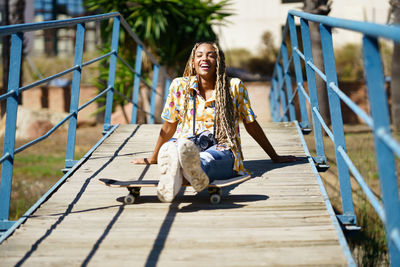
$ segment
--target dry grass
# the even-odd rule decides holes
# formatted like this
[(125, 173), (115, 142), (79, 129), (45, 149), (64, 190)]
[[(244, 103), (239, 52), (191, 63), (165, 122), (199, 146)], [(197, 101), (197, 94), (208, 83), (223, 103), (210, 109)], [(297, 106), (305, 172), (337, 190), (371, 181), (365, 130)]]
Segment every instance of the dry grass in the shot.
[[(355, 259), (359, 266), (389, 266), (385, 233), (383, 224), (373, 208), (369, 203), (360, 187), (353, 177), (351, 179), (354, 205), (357, 218), (357, 225), (362, 227), (360, 232), (347, 234), (349, 244), (351, 248)], [(374, 142), (372, 133), (349, 126), (349, 131), (345, 134), (346, 146), (349, 156), (362, 175), (369, 186), (380, 200), (380, 188), (378, 170), (376, 162), (375, 153)], [(334, 146), (331, 140), (325, 136), (324, 139), (325, 150), (328, 163), (331, 167), (324, 173), (320, 173), (332, 204), (337, 213), (342, 213), (341, 201)], [(304, 136), (311, 152), (315, 156), (314, 135)], [(396, 163), (397, 173), (400, 169), (400, 163), (397, 159)], [(395, 138), (399, 138), (398, 133)]]

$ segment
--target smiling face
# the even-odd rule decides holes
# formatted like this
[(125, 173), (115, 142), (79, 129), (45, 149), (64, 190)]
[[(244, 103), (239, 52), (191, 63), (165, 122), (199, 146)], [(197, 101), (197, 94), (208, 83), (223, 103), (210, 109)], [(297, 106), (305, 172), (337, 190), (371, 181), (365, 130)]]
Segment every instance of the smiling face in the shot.
[(193, 63), (196, 74), (202, 78), (207, 79), (215, 79), (216, 72), (217, 58), (217, 54), (215, 49), (214, 46), (208, 43), (203, 43), (197, 47), (196, 51), (195, 51)]

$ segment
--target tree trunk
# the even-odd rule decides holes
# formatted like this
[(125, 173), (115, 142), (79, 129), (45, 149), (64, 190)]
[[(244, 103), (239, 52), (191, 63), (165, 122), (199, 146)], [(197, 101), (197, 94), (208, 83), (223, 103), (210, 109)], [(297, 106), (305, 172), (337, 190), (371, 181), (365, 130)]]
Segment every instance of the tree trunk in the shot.
[[(391, 101), (392, 105), (391, 109), (392, 123), (394, 127), (395, 131), (400, 131), (400, 61), (398, 60), (400, 57), (400, 44), (394, 42), (394, 50), (392, 60), (392, 65), (391, 82), (390, 86), (391, 94)], [(392, 8), (393, 24), (400, 24), (400, 0), (391, 1)]]
[[(57, 56), (58, 52), (58, 29), (56, 28), (53, 28), (49, 29), (45, 29), (44, 32), (44, 40), (45, 44), (44, 49), (46, 55), (49, 56)], [(58, 16), (58, 9), (57, 0), (51, 0), (48, 4), (52, 3), (51, 4), (51, 20), (57, 20)], [(46, 20), (48, 19), (47, 17)]]
[[(312, 48), (313, 61), (315, 66), (324, 73), (323, 57), (319, 27), (319, 23), (309, 22), (310, 30), (310, 36)], [(321, 115), (324, 119), (327, 125), (331, 124), (330, 117), (328, 97), (325, 83), (319, 75), (315, 75), (316, 79), (317, 92), (318, 96), (319, 110)], [(327, 15), (330, 11), (329, 0), (304, 0), (304, 5), (303, 10), (306, 12), (315, 14), (320, 15)]]
[[(23, 24), (25, 21), (24, 17), (25, 7), (25, 0), (10, 0), (9, 3), (10, 4), (9, 9), (10, 13), (9, 14), (9, 20), (10, 24)], [(20, 84), (19, 82), (20, 87), (22, 86), (23, 74), (23, 67), (22, 63), (24, 62), (24, 58), (25, 42), (23, 41), (22, 51), (21, 55), (21, 59), (20, 80)], [(22, 98), (21, 94), (19, 94), (18, 99), (18, 104), (22, 104)]]
[[(1, 95), (6, 93), (8, 89), (8, 78), (9, 68), (10, 46), (10, 36), (5, 36), (3, 37), (2, 38), (2, 55), (3, 73), (3, 85), (0, 92)], [(2, 21), (3, 21), (2, 25), (9, 25), (9, 5), (8, 0), (3, 0), (2, 2), (4, 7), (2, 15), (3, 19)], [(4, 101), (0, 101), (0, 113), (2, 119), (6, 112), (6, 101), (2, 100)]]

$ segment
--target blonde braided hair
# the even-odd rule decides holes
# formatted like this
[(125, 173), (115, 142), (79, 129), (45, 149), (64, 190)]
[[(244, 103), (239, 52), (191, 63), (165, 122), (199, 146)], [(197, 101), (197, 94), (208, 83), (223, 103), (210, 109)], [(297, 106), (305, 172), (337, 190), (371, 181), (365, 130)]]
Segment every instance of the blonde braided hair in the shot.
[[(214, 123), (216, 123), (216, 138), (219, 144), (224, 144), (242, 155), (241, 147), (238, 138), (238, 134), (235, 128), (235, 116), (234, 105), (230, 90), (230, 83), (226, 74), (225, 57), (223, 52), (215, 42), (201, 42), (195, 44), (192, 50), (184, 71), (183, 76), (188, 78), (196, 75), (195, 69), (193, 64), (195, 52), (200, 45), (205, 43), (210, 44), (214, 47), (217, 55), (216, 66), (216, 81), (215, 85), (216, 95), (216, 99), (215, 104), (216, 114)], [(188, 112), (188, 105), (190, 96), (189, 87), (189, 82), (185, 91), (185, 96), (182, 114), (183, 125), (185, 124)]]

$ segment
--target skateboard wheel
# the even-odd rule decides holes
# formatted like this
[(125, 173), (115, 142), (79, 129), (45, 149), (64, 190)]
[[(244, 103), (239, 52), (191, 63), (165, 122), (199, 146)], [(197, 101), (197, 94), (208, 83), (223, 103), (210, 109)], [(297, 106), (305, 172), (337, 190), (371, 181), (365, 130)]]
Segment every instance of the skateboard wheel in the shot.
[(136, 197), (132, 194), (127, 194), (129, 195), (125, 196), (124, 201), (125, 204), (133, 204), (135, 201)]
[(213, 194), (210, 196), (210, 200), (211, 204), (216, 204), (220, 203), (221, 197), (219, 194)]

